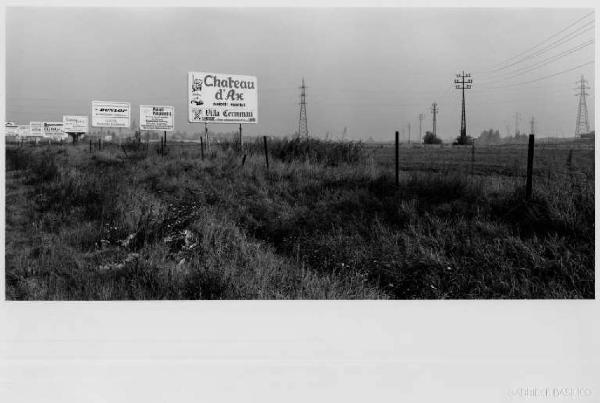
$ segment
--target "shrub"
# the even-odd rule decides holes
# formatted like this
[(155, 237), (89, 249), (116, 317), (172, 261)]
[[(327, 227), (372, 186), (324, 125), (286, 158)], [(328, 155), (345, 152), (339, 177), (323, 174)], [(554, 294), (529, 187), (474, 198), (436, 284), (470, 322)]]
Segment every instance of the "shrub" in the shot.
[(32, 161), (29, 165), (31, 176), (30, 174), (29, 183), (34, 184), (49, 182), (55, 179), (59, 174), (59, 169), (55, 161), (55, 156), (49, 152), (44, 152)]
[(431, 132), (427, 131), (426, 134), (423, 139), (423, 143), (426, 144), (441, 144), (442, 142), (442, 140), (436, 136), (436, 135)]
[(363, 142), (350, 142), (346, 143), (338, 142), (332, 142), (315, 139), (307, 139), (297, 137), (291, 140), (286, 139), (278, 140), (272, 140), (269, 146), (271, 154), (277, 158), (285, 162), (290, 162), (294, 160), (308, 160), (312, 162), (321, 163), (328, 166), (337, 166), (343, 163), (355, 163), (361, 161), (365, 155)]
[(31, 156), (29, 152), (21, 148), (6, 148), (6, 167), (7, 171), (18, 170), (23, 170), (28, 168), (31, 162)]

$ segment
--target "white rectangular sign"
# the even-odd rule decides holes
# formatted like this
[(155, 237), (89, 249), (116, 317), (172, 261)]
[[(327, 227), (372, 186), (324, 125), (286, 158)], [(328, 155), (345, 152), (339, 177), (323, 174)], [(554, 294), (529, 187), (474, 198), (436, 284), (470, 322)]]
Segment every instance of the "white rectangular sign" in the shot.
[(63, 116), (63, 129), (65, 133), (87, 133), (88, 131), (89, 121), (88, 116), (74, 116), (68, 115), (70, 116)]
[(29, 137), (30, 135), (30, 126), (28, 125), (19, 125), (17, 129), (18, 136), (21, 137)]
[(43, 129), (44, 137), (50, 137), (56, 139), (64, 138), (65, 134), (63, 130), (63, 122), (43, 122), (42, 125)]
[(145, 105), (140, 105), (140, 130), (149, 130), (172, 131), (174, 130), (174, 106)]
[(109, 127), (116, 128), (121, 127), (130, 128), (130, 104), (123, 102), (114, 102), (92, 101), (92, 127)]
[(14, 137), (18, 136), (18, 126), (16, 125), (12, 125), (6, 125), (5, 128), (5, 135), (7, 136)]
[(257, 85), (257, 78), (252, 76), (199, 72), (188, 72), (188, 102), (189, 122), (242, 123), (258, 123)]
[(35, 137), (40, 137), (44, 136), (42, 122), (30, 122), (30, 136)]

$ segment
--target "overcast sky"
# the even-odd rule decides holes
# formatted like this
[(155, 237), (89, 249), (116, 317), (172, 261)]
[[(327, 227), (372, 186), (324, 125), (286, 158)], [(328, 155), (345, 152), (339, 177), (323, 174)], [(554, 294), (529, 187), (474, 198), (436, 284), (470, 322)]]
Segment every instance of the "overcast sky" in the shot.
[[(578, 106), (574, 83), (583, 74), (592, 88), (588, 100), (590, 124), (594, 118), (594, 64), (573, 68), (594, 60), (594, 44), (586, 45), (595, 36), (589, 9), (422, 9), (416, 8), (369, 9), (135, 8), (8, 8), (6, 18), (6, 120), (23, 124), (33, 120), (60, 121), (63, 115), (89, 114), (91, 100), (129, 101), (137, 122), (140, 104), (164, 104), (176, 106), (176, 130), (203, 131), (203, 125), (187, 123), (187, 71), (203, 71), (257, 76), (259, 88), (259, 124), (244, 126), (245, 135), (288, 135), (298, 129), (299, 87), (303, 76), (306, 82), (308, 126), (312, 136), (338, 138), (347, 126), (347, 139), (391, 140), (395, 129), (408, 134), (407, 125), (411, 123), (413, 139), (418, 135), (418, 113), (424, 113), (423, 132), (431, 129), (431, 103), (439, 103), (438, 134), (446, 140), (458, 136), (460, 128), (460, 91), (454, 89), (455, 74), (463, 70), (472, 73), (473, 89), (467, 92), (467, 130), (474, 137), (487, 128), (499, 129), (503, 136), (514, 130), (515, 112), (522, 113), (521, 130), (525, 129), (531, 116), (535, 116), (537, 133), (542, 136), (573, 136)], [(515, 57), (551, 37), (535, 50), (540, 54), (531, 58)], [(232, 125), (210, 125), (211, 130), (228, 131)]]

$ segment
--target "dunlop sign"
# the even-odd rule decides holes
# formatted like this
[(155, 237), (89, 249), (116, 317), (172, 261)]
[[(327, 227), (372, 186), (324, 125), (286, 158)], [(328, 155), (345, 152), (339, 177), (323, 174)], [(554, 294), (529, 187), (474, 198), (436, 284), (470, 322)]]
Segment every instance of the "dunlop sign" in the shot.
[(65, 133), (88, 133), (88, 116), (63, 116), (63, 124), (64, 128), (63, 129)]
[(174, 106), (140, 105), (140, 130), (149, 130), (172, 131), (174, 130)]
[(128, 128), (130, 127), (130, 104), (123, 102), (114, 102), (92, 101), (92, 127), (108, 127), (117, 128), (121, 127)]
[(253, 76), (236, 75), (216, 73), (196, 72), (188, 72), (188, 102), (189, 122), (240, 123), (258, 123), (257, 87), (257, 78)]
[(42, 124), (42, 122), (30, 122), (30, 136), (35, 137), (42, 137), (44, 134)]

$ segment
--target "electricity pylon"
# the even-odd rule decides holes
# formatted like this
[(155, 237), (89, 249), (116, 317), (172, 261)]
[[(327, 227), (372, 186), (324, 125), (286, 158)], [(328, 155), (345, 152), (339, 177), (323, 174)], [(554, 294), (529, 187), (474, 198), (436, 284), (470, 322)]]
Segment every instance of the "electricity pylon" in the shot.
[(589, 94), (585, 91), (591, 88), (587, 86), (587, 82), (582, 75), (580, 80), (576, 83), (579, 85), (576, 89), (580, 92), (575, 96), (579, 96), (579, 100), (577, 116), (575, 132), (575, 137), (581, 137), (582, 134), (586, 134), (590, 132), (589, 122), (588, 117), (588, 113), (586, 101), (586, 96)]
[(304, 77), (302, 80), (302, 86), (298, 88), (301, 88), (300, 104), (299, 131), (298, 132), (299, 137), (308, 137), (308, 130), (307, 121), (305, 91), (306, 87), (304, 81)]

